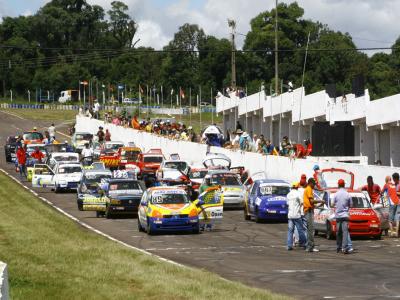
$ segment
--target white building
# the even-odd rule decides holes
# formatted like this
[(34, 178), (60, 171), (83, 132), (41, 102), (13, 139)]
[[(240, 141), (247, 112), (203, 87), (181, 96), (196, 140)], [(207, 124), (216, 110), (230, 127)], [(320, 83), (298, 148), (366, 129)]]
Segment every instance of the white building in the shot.
[(353, 94), (346, 95), (346, 101), (342, 101), (342, 97), (334, 99), (329, 97), (325, 90), (306, 96), (303, 87), (274, 97), (266, 96), (264, 91), (239, 99), (234, 93), (229, 97), (221, 96), (217, 97), (217, 112), (223, 115), (224, 130), (234, 131), (238, 120), (248, 133), (264, 134), (267, 139), (271, 139), (274, 144), (278, 145), (281, 138), (286, 135), (293, 141), (301, 143), (307, 138), (311, 138), (314, 148), (314, 155), (325, 156), (367, 156), (369, 165), (379, 160), (385, 166), (400, 166), (400, 94), (373, 101), (370, 101), (368, 89), (363, 96), (357, 97)]

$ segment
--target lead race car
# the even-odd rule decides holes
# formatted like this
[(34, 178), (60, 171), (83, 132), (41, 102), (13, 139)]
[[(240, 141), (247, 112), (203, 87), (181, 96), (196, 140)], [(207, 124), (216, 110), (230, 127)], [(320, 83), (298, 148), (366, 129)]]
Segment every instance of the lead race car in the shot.
[(177, 231), (190, 231), (194, 233), (200, 233), (200, 227), (198, 211), (196, 204), (190, 201), (188, 196), (182, 188), (172, 187), (154, 187), (149, 189), (143, 194), (138, 211), (138, 227), (139, 231), (146, 231), (149, 235), (156, 232)]
[(325, 233), (328, 239), (334, 238), (336, 234), (336, 221), (334, 217), (335, 209), (333, 200), (335, 194), (338, 189), (337, 184), (338, 179), (344, 179), (346, 184), (345, 188), (350, 195), (352, 202), (352, 206), (349, 211), (349, 231), (351, 236), (359, 236), (370, 237), (379, 239), (382, 233), (381, 222), (379, 217), (371, 205), (367, 195), (361, 191), (354, 190), (354, 173), (341, 169), (325, 169), (316, 172), (315, 176), (317, 183), (318, 190), (315, 191), (315, 196), (325, 201), (324, 205), (314, 208), (314, 226), (316, 235), (320, 232)]

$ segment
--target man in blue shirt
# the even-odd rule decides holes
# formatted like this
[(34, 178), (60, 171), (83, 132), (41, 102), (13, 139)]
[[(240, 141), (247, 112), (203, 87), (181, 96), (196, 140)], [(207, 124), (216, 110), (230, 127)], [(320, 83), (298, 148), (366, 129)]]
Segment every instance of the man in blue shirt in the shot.
[(345, 187), (345, 183), (343, 179), (339, 179), (338, 184), (339, 190), (335, 193), (334, 198), (335, 214), (337, 231), (336, 232), (337, 252), (341, 251), (345, 254), (349, 254), (352, 252), (349, 243), (350, 238), (349, 237), (348, 227), (349, 215), (349, 210), (352, 205), (352, 200), (350, 194), (346, 191)]

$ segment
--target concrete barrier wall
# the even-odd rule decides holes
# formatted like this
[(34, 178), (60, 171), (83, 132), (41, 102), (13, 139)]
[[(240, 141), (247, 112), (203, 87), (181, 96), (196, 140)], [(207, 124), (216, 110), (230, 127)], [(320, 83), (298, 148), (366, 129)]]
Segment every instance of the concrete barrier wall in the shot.
[[(357, 188), (366, 183), (366, 177), (371, 174), (377, 184), (384, 185), (384, 176), (389, 175), (395, 172), (400, 172), (400, 168), (333, 162), (319, 162), (318, 159), (290, 159), (286, 157), (270, 156), (266, 156), (256, 153), (237, 151), (215, 147), (211, 147), (209, 151), (213, 152), (226, 154), (232, 161), (232, 166), (242, 165), (253, 173), (262, 171), (266, 173), (269, 178), (277, 178), (289, 181), (299, 180), (302, 173), (310, 177), (313, 173), (313, 166), (317, 163), (323, 168), (342, 168), (354, 172), (355, 176), (355, 184)], [(96, 133), (99, 126), (109, 129), (111, 133), (112, 140), (119, 140), (127, 143), (132, 141), (142, 148), (146, 151), (152, 148), (161, 148), (164, 153), (167, 157), (172, 153), (178, 153), (182, 159), (187, 161), (191, 164), (200, 164), (207, 151), (207, 146), (203, 144), (181, 141), (172, 140), (152, 134), (138, 131), (130, 128), (125, 128), (111, 124), (105, 124), (101, 121), (77, 116), (76, 131), (88, 131), (92, 133)]]
[(7, 300), (9, 299), (9, 295), (8, 276), (7, 265), (4, 263), (0, 262), (0, 300)]

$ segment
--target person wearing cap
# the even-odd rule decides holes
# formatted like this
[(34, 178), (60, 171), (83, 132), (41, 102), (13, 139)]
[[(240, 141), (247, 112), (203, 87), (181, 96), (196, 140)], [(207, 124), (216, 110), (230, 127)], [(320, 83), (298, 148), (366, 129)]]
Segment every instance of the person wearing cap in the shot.
[(345, 181), (342, 179), (338, 179), (338, 186), (339, 190), (335, 193), (333, 201), (335, 209), (336, 229), (336, 233), (337, 253), (342, 252), (345, 254), (353, 253), (352, 252), (349, 246), (349, 240), (350, 240), (348, 228), (349, 216), (349, 211), (352, 204), (352, 199), (350, 195), (345, 188)]
[(316, 184), (321, 188), (326, 188), (327, 186), (327, 184), (324, 178), (323, 177), (322, 173), (320, 172), (320, 168), (318, 164), (317, 164), (313, 166), (313, 170), (316, 175), (316, 177), (315, 175), (317, 181)]
[(311, 252), (319, 252), (319, 250), (314, 247), (314, 210), (315, 204), (324, 203), (324, 201), (315, 199), (314, 196), (315, 181), (314, 178), (309, 178), (307, 183), (307, 187), (305, 188), (303, 196), (304, 214), (307, 224), (307, 242), (306, 251)]
[(292, 187), (291, 191), (287, 194), (288, 212), (288, 223), (287, 246), (287, 250), (293, 250), (293, 236), (296, 228), (299, 236), (299, 246), (305, 248), (306, 244), (306, 238), (302, 222), (303, 199), (301, 194), (298, 189), (300, 184), (297, 182), (292, 183)]
[(17, 149), (16, 153), (17, 161), (21, 179), (23, 178), (23, 174), (27, 179), (26, 166), (26, 161), (27, 151), (26, 153), (27, 146), (25, 145), (23, 146), (19, 146)]
[(303, 187), (304, 189), (307, 185), (307, 179), (306, 174), (302, 174), (301, 177), (299, 184), (299, 186)]
[(35, 125), (33, 128), (33, 132), (37, 132), (37, 127)]

